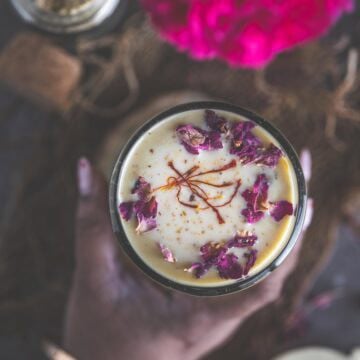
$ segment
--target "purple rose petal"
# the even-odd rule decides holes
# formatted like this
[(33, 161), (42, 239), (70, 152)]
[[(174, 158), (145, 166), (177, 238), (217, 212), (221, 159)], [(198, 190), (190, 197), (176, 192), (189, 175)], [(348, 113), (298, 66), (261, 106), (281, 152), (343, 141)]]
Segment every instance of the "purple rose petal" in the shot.
[[(251, 268), (255, 263), (257, 256), (257, 250), (251, 248), (255, 243), (258, 237), (254, 234), (249, 232), (243, 232), (238, 234), (232, 239), (226, 243), (220, 243), (208, 242), (200, 248), (201, 257), (202, 261), (194, 263), (188, 268), (184, 270), (193, 273), (195, 277), (199, 278), (205, 275), (212, 266), (216, 267), (220, 277), (224, 279), (239, 279), (248, 273)], [(246, 263), (244, 267), (241, 266), (236, 255), (227, 251), (231, 248), (243, 248), (248, 246), (249, 250), (246, 254), (245, 252)]]
[(243, 273), (242, 267), (237, 260), (239, 260), (237, 256), (231, 253), (227, 253), (228, 249), (227, 244), (215, 243), (210, 242), (200, 247), (201, 257), (203, 261), (192, 264), (190, 268), (185, 270), (191, 272), (198, 278), (204, 276), (213, 265), (218, 269), (219, 276), (225, 279), (238, 279), (242, 277)]
[(256, 136), (251, 133), (251, 131), (255, 125), (249, 121), (240, 122), (233, 124), (231, 129), (232, 141), (230, 151), (231, 154), (237, 155), (242, 163), (245, 164), (253, 162), (257, 156), (257, 149), (261, 146), (261, 142)]
[(197, 155), (199, 154), (198, 147), (195, 147), (188, 144), (184, 142), (182, 142), (182, 144), (188, 152), (192, 154)]
[(270, 210), (269, 211), (274, 220), (278, 222), (283, 219), (284, 216), (293, 214), (293, 205), (287, 201), (283, 200), (278, 201), (269, 203), (267, 200), (268, 195), (268, 191), (269, 185), (266, 176), (263, 174), (259, 174), (257, 178), (252, 189), (247, 189), (241, 194), (247, 203), (247, 207), (240, 212), (245, 218), (248, 223), (255, 223), (259, 221), (264, 215), (264, 211)]
[(243, 145), (241, 148), (241, 150), (235, 152), (231, 147), (230, 152), (232, 154), (236, 154), (240, 160), (241, 164), (243, 164), (244, 165), (253, 163), (257, 157), (257, 150), (255, 147), (247, 145)]
[(262, 211), (254, 211), (252, 207), (249, 207), (242, 210), (241, 213), (245, 218), (247, 223), (252, 224), (256, 223), (261, 220), (264, 216), (264, 212)]
[(137, 214), (142, 214), (146, 217), (156, 217), (157, 211), (157, 202), (154, 196), (148, 201), (140, 200), (138, 200), (134, 205), (134, 212)]
[(244, 275), (247, 275), (252, 267), (253, 267), (256, 261), (257, 257), (257, 250), (253, 249), (252, 251), (251, 249), (249, 253), (245, 253), (244, 256), (247, 260), (246, 259), (246, 263), (244, 267)]
[(268, 148), (261, 151), (254, 162), (257, 164), (271, 167), (275, 167), (278, 164), (279, 160), (283, 154), (281, 150), (273, 144), (270, 144)]
[(151, 192), (151, 188), (150, 183), (147, 182), (144, 177), (139, 176), (135, 183), (133, 188), (131, 191), (132, 194), (137, 194), (140, 200), (147, 200)]
[(210, 110), (205, 110), (205, 121), (207, 125), (211, 130), (222, 133), (227, 133), (229, 129), (228, 122), (225, 118), (218, 115), (214, 111)]
[(248, 121), (242, 121), (244, 122), (240, 122), (234, 123), (231, 129), (231, 132), (234, 146), (237, 147), (241, 146), (244, 141), (247, 145), (256, 146), (261, 146), (261, 142), (260, 139), (255, 136), (251, 131), (255, 126), (254, 122)]
[(235, 247), (235, 248), (239, 248), (250, 247), (254, 245), (257, 239), (258, 239), (256, 235), (251, 233), (245, 233), (241, 234), (236, 234), (233, 239), (232, 239), (227, 242), (227, 248), (229, 249)]
[(219, 132), (215, 131), (209, 131), (211, 132), (207, 132), (207, 136), (206, 140), (204, 144), (200, 146), (200, 149), (205, 150), (213, 150), (220, 149), (223, 147), (221, 139), (221, 135)]
[(130, 201), (128, 202), (123, 202), (119, 205), (119, 209), (121, 217), (125, 220), (127, 221), (130, 220), (131, 217), (133, 212), (133, 208), (134, 202)]
[(139, 200), (134, 202), (133, 201), (125, 202), (121, 203), (119, 207), (119, 211), (122, 218), (127, 221), (131, 218), (134, 213), (137, 218), (138, 225), (136, 229), (137, 233), (142, 233), (154, 229), (157, 225), (156, 221), (157, 211), (157, 202), (154, 196), (149, 199), (151, 192), (151, 187), (149, 183), (143, 177), (139, 176), (135, 183), (133, 188), (131, 191), (132, 194), (136, 194)]
[(290, 202), (283, 200), (279, 201), (270, 203), (271, 207), (270, 210), (270, 214), (273, 218), (274, 220), (278, 222), (282, 220), (286, 215), (292, 215), (293, 213), (293, 206)]
[(231, 129), (232, 141), (230, 153), (238, 156), (242, 164), (248, 164), (252, 163), (273, 167), (277, 165), (279, 160), (282, 155), (282, 151), (274, 145), (272, 144), (267, 148), (265, 148), (259, 138), (254, 135), (251, 131), (254, 128), (255, 124), (249, 121), (234, 123)]
[(242, 195), (246, 202), (252, 206), (255, 211), (262, 210), (264, 210), (264, 204), (266, 203), (268, 195), (268, 190), (269, 186), (267, 178), (265, 174), (262, 174), (258, 175), (256, 180), (253, 186), (253, 189), (248, 189), (243, 192)]
[(204, 144), (206, 139), (205, 135), (201, 129), (196, 127), (192, 125), (181, 125), (177, 127), (176, 132), (178, 137), (181, 142), (185, 147), (187, 151), (193, 154), (199, 154), (198, 148), (199, 150), (200, 145)]
[(204, 263), (212, 265), (216, 265), (220, 258), (226, 254), (227, 249), (225, 246), (218, 243), (209, 242), (204, 245), (200, 248), (201, 256), (204, 262)]
[(156, 219), (154, 218), (147, 218), (142, 214), (137, 214), (138, 225), (136, 229), (136, 231), (138, 234), (146, 232), (152, 230), (157, 227)]
[(241, 278), (243, 274), (243, 270), (241, 265), (239, 264), (237, 256), (231, 253), (225, 255), (218, 261), (217, 266), (218, 271), (221, 278), (228, 279), (237, 279)]
[(164, 245), (160, 243), (158, 243), (158, 245), (163, 256), (165, 261), (171, 263), (175, 263), (176, 261), (176, 260), (173, 254), (169, 248), (168, 248)]
[(269, 184), (265, 174), (259, 174), (257, 178), (252, 189), (245, 190), (242, 194), (243, 197), (247, 203), (247, 208), (243, 209), (241, 213), (245, 218), (248, 223), (255, 223), (262, 219), (264, 215), (263, 211), (266, 210)]
[(185, 271), (193, 273), (196, 278), (200, 278), (204, 276), (207, 273), (211, 266), (203, 264), (198, 262), (199, 263), (193, 263), (189, 268), (185, 269)]
[(153, 229), (157, 226), (156, 222), (157, 208), (157, 202), (154, 196), (147, 202), (141, 200), (137, 201), (134, 205), (134, 212), (137, 216), (138, 224), (136, 230), (139, 234)]
[(199, 154), (199, 150), (212, 150), (219, 149), (223, 147), (221, 140), (221, 134), (216, 131), (206, 131), (195, 126), (191, 125), (181, 125), (177, 127), (176, 132), (179, 139), (184, 146), (187, 151), (193, 154)]
[(200, 250), (202, 262), (195, 263), (190, 266), (186, 271), (193, 272), (196, 277), (199, 278), (205, 275), (212, 266), (216, 266), (222, 258), (226, 255), (227, 249), (225, 245), (220, 243), (208, 242), (201, 247)]

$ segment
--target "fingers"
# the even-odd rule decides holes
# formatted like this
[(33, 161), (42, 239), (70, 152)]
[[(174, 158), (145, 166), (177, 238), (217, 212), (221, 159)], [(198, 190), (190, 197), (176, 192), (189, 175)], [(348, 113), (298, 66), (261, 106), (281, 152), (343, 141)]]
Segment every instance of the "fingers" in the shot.
[[(283, 285), (286, 279), (295, 268), (298, 262), (299, 254), (300, 254), (304, 236), (307, 230), (311, 223), (313, 216), (313, 199), (309, 198), (307, 202), (305, 217), (303, 226), (302, 231), (294, 247), (291, 252), (281, 265), (269, 277), (259, 284), (260, 291), (267, 295), (270, 301), (276, 300), (280, 295)], [(304, 169), (307, 173), (310, 177), (311, 173), (308, 167), (312, 163), (307, 160), (309, 165), (305, 165)]]
[[(234, 317), (236, 313), (247, 316), (258, 309), (275, 300), (280, 296), (283, 285), (286, 279), (294, 269), (298, 261), (304, 235), (311, 223), (313, 215), (313, 199), (309, 198), (307, 201), (306, 213), (302, 232), (297, 242), (291, 252), (282, 264), (266, 279), (252, 288), (240, 293), (227, 296), (223, 298), (209, 300), (210, 305), (217, 314), (224, 316), (227, 314)], [(300, 161), (304, 172), (305, 181), (309, 182), (311, 175), (311, 169), (312, 163), (310, 150), (306, 149), (302, 149), (300, 157)]]
[(310, 181), (311, 177), (311, 171), (312, 163), (311, 154), (309, 150), (309, 149), (306, 148), (302, 150), (300, 156), (300, 161), (303, 171), (304, 177), (307, 184)]
[(118, 263), (116, 243), (114, 239), (108, 213), (107, 202), (107, 194), (104, 180), (93, 168), (87, 159), (81, 158), (78, 163), (78, 182), (79, 196), (76, 220), (76, 233), (75, 252), (77, 271), (85, 275), (86, 278), (101, 281), (117, 270)]
[(287, 278), (295, 268), (298, 262), (300, 254), (304, 236), (307, 230), (311, 223), (313, 215), (313, 199), (307, 199), (307, 204), (304, 222), (303, 226), (302, 231), (297, 242), (291, 252), (281, 265), (268, 278), (258, 285), (260, 291), (264, 297), (269, 299), (269, 301), (274, 301), (280, 296), (283, 285)]
[(218, 298), (210, 299), (209, 298), (208, 303), (215, 318), (221, 320), (234, 319), (238, 318), (238, 323), (239, 323), (256, 311), (260, 309), (271, 302), (275, 301), (280, 295), (284, 282), (296, 265), (301, 248), (301, 239), (299, 239), (291, 253), (289, 255), (279, 267), (264, 280), (250, 288), (239, 293), (233, 294)]
[[(301, 152), (300, 157), (300, 161), (303, 171), (305, 180), (307, 184), (308, 184), (311, 178), (311, 171), (312, 163), (311, 154), (309, 150), (304, 148)], [(302, 237), (310, 225), (312, 220), (313, 214), (313, 200), (312, 198), (308, 198), (307, 203), (306, 213), (302, 232), (303, 232)]]
[(309, 227), (312, 221), (314, 208), (314, 202), (312, 198), (308, 198), (307, 203), (306, 212), (303, 226), (302, 235), (302, 237)]
[(302, 243), (303, 236), (301, 235), (291, 252), (281, 265), (262, 282), (258, 286), (258, 291), (262, 297), (266, 299), (266, 303), (274, 301), (280, 297), (283, 286), (287, 278), (292, 272), (295, 268), (298, 262), (299, 256), (301, 251)]

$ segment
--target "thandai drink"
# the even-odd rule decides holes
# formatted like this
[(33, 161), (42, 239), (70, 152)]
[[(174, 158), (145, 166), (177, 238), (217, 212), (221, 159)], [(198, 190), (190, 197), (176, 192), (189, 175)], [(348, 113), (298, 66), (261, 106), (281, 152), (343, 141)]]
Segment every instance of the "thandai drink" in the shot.
[(186, 286), (205, 287), (218, 287), (242, 281), (259, 273), (271, 264), (286, 247), (294, 231), (297, 217), (299, 194), (298, 182), (293, 165), (280, 143), (264, 128), (242, 115), (228, 111), (209, 108), (205, 109), (191, 109), (174, 114), (156, 123), (137, 138), (123, 159), (117, 180), (116, 193), (117, 216), (129, 244), (141, 260), (158, 275), (173, 282)]

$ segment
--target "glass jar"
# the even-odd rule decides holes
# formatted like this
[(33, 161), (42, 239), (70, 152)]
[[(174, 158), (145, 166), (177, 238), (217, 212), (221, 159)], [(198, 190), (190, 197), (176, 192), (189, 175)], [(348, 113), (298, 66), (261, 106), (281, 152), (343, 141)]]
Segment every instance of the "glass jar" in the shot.
[(57, 33), (71, 33), (88, 30), (100, 24), (106, 19), (114, 13), (121, 0), (11, 0), (13, 5), (22, 18), (27, 22), (42, 29)]
[[(176, 106), (156, 116), (140, 127), (123, 148), (115, 164), (112, 176), (110, 182), (109, 197), (110, 213), (113, 230), (117, 237), (122, 248), (133, 261), (144, 273), (157, 282), (166, 287), (199, 296), (215, 296), (227, 294), (246, 289), (265, 278), (283, 262), (293, 248), (301, 233), (304, 221), (306, 208), (307, 194), (306, 184), (301, 166), (295, 151), (285, 137), (271, 124), (257, 115), (247, 110), (234, 105), (218, 102), (209, 101), (207, 102), (194, 102)], [(253, 275), (238, 280), (227, 285), (211, 286), (196, 286), (180, 283), (165, 277), (146, 264), (142, 258), (136, 253), (127, 237), (119, 216), (118, 203), (118, 191), (119, 181), (124, 164), (127, 157), (132, 148), (143, 135), (149, 132), (152, 127), (174, 115), (176, 115), (193, 110), (205, 110), (207, 109), (226, 111), (240, 116), (252, 121), (265, 130), (277, 140), (293, 167), (298, 195), (298, 203), (294, 210), (295, 221), (291, 232), (285, 244), (273, 260), (265, 267)]]

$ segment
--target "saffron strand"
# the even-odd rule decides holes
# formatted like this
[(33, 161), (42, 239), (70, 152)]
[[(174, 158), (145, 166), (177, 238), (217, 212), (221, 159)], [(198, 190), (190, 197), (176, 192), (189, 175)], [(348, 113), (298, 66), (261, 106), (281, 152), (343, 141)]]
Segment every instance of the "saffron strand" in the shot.
[[(222, 167), (197, 173), (195, 172), (201, 167), (197, 166), (194, 166), (182, 174), (174, 165), (172, 161), (168, 161), (168, 166), (176, 173), (177, 177), (172, 176), (167, 178), (167, 184), (154, 189), (153, 192), (160, 190), (169, 190), (175, 187), (177, 188), (176, 198), (179, 203), (184, 206), (199, 210), (204, 210), (211, 209), (215, 214), (219, 223), (219, 224), (226, 223), (217, 208), (223, 207), (231, 203), (238, 191), (242, 181), (240, 179), (236, 181), (236, 185), (233, 192), (228, 200), (221, 204), (217, 205), (213, 205), (210, 201), (215, 199), (218, 197), (210, 197), (208, 194), (200, 185), (208, 186), (218, 188), (225, 188), (234, 185), (234, 182), (226, 182), (219, 184), (214, 183), (199, 179), (195, 179), (201, 176), (209, 174), (222, 172), (235, 167), (237, 162), (233, 160)], [(205, 203), (206, 207), (201, 207), (197, 204), (193, 204), (182, 200), (181, 195), (183, 187), (187, 188), (191, 191), (193, 198), (197, 197)]]

